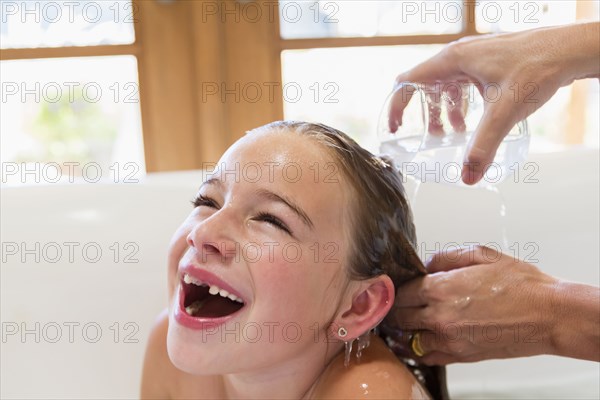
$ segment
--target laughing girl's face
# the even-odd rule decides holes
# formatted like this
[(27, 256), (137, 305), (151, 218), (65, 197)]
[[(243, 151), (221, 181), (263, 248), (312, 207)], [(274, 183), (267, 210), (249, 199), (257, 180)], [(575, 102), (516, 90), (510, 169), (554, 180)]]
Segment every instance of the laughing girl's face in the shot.
[(350, 190), (329, 153), (313, 139), (290, 132), (258, 131), (244, 137), (234, 144), (222, 157), (216, 170), (200, 188), (193, 211), (174, 235), (169, 254), (169, 277), (171, 296), (168, 338), (168, 351), (172, 362), (180, 369), (193, 374), (215, 375), (268, 368), (312, 354), (324, 354), (331, 345), (331, 334), (338, 330), (334, 323), (339, 316), (339, 306), (349, 281), (344, 271), (348, 249), (350, 230), (349, 226)]

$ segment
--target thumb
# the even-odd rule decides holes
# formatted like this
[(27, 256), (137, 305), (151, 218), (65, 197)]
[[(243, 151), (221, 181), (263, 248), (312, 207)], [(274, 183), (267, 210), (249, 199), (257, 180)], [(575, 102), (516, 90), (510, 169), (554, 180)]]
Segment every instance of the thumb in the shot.
[(474, 184), (481, 180), (486, 170), (493, 161), (496, 153), (503, 139), (510, 131), (515, 124), (514, 119), (516, 105), (509, 101), (501, 98), (497, 103), (486, 103), (486, 108), (483, 116), (468, 146), (463, 163), (462, 178), (463, 182), (470, 185)]

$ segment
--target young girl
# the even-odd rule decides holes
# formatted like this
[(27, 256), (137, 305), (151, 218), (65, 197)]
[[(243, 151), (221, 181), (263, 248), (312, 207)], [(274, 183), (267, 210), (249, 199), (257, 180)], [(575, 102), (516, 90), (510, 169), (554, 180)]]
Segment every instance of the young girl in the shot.
[[(275, 122), (251, 131), (228, 149), (193, 200), (194, 209), (173, 236), (169, 254), (169, 274), (170, 306), (160, 316), (150, 336), (144, 365), (141, 398), (180, 399), (225, 399), (236, 398), (271, 399), (388, 398), (392, 399), (445, 397), (445, 388), (438, 372), (422, 367), (415, 376), (388, 346), (396, 346), (400, 333), (393, 318), (386, 318), (394, 303), (396, 286), (426, 272), (414, 251), (415, 231), (399, 174), (386, 159), (371, 155), (343, 133), (324, 125), (299, 122)], [(378, 327), (387, 342), (370, 331)], [(346, 357), (353, 342), (355, 351)]]

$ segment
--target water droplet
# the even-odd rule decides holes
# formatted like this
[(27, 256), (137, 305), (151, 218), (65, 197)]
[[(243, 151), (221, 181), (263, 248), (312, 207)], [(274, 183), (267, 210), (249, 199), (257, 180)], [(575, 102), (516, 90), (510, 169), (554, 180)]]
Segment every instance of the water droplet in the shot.
[(369, 393), (368, 388), (369, 388), (368, 385), (369, 384), (363, 383), (360, 385), (363, 390), (363, 394), (366, 395)]
[(368, 331), (364, 334), (358, 337), (357, 353), (356, 356), (359, 362), (362, 355), (362, 351), (370, 345), (370, 335), (371, 331)]
[(352, 350), (354, 339), (350, 340), (352, 341), (346, 342), (345, 343), (345, 353), (344, 366), (347, 367), (349, 366), (350, 358)]

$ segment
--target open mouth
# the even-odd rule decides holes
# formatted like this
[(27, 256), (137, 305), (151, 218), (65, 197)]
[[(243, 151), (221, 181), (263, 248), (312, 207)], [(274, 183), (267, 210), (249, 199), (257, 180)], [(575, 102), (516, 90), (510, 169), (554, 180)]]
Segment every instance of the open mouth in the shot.
[(211, 285), (200, 281), (186, 273), (183, 277), (182, 285), (183, 291), (183, 308), (188, 315), (197, 318), (218, 318), (230, 315), (238, 311), (245, 306), (242, 299), (235, 295), (213, 284)]

